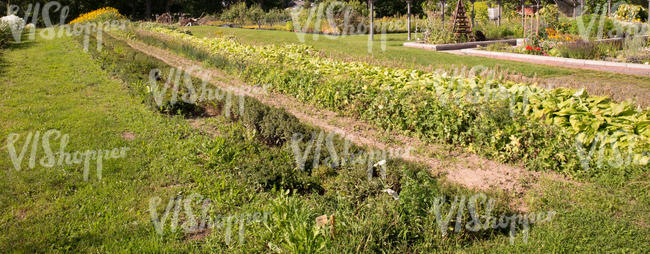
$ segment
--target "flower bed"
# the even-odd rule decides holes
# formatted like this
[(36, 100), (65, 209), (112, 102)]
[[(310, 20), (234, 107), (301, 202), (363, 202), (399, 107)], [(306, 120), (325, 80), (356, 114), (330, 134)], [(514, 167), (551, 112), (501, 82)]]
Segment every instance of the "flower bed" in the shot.
[(579, 59), (612, 61), (616, 62), (639, 63), (645, 63), (650, 62), (650, 42), (647, 36), (639, 36), (631, 38), (611, 39), (592, 41), (584, 41), (576, 36), (560, 33), (550, 28), (546, 30), (546, 38), (538, 38), (529, 40), (525, 47), (511, 47), (508, 45), (499, 44), (486, 47), (483, 49), (494, 51), (561, 57)]
[(89, 22), (101, 22), (113, 20), (122, 20), (127, 18), (121, 15), (117, 9), (110, 7), (103, 7), (105, 8), (98, 9), (94, 11), (82, 14), (78, 17), (71, 21), (70, 24)]

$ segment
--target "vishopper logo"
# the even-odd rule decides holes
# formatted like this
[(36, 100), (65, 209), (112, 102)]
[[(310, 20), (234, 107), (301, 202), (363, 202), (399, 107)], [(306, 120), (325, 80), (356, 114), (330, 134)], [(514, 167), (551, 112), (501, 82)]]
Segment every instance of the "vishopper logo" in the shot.
[[(224, 102), (223, 114), (227, 117), (234, 115), (244, 116), (245, 96), (242, 92), (237, 93), (232, 90), (219, 88), (208, 83), (208, 80), (210, 75), (208, 71), (198, 66), (193, 66), (185, 70), (173, 68), (170, 68), (169, 72), (165, 79), (165, 83), (159, 85), (159, 81), (163, 79), (161, 70), (157, 69), (152, 69), (149, 75), (148, 92), (152, 94), (155, 104), (159, 107), (175, 105), (180, 102), (190, 104), (198, 104), (204, 102), (217, 101)], [(193, 81), (193, 75), (200, 77), (200, 87), (195, 87)], [(267, 85), (263, 85), (261, 93), (266, 94)], [(254, 93), (261, 92), (254, 89), (249, 89), (249, 92)], [(237, 109), (232, 108), (237, 105)]]
[(626, 142), (627, 149), (621, 147), (618, 140), (619, 136), (627, 135), (629, 132), (623, 130), (619, 130), (609, 135), (602, 133), (598, 133), (592, 141), (590, 146), (585, 144), (581, 135), (575, 136), (575, 148), (583, 170), (589, 170), (593, 161), (597, 168), (602, 168), (606, 164), (613, 168), (620, 168), (637, 165), (642, 166), (647, 165), (650, 160), (650, 151), (637, 151), (636, 146), (639, 141), (639, 136), (631, 136), (631, 139)]
[[(501, 101), (505, 102), (509, 104), (510, 116), (513, 117), (517, 114), (528, 112), (530, 110), (528, 96), (535, 89), (527, 86), (520, 86), (515, 89), (505, 87), (501, 81), (505, 80), (509, 75), (508, 70), (498, 68), (489, 68), (481, 65), (477, 65), (470, 68), (464, 66), (461, 68), (455, 68), (449, 71), (439, 69), (435, 72), (449, 79), (450, 79), (449, 85), (436, 87), (435, 91), (437, 99), (443, 107), (452, 105), (459, 106), (466, 104), (470, 104)], [(481, 77), (486, 83), (476, 83), (476, 77)], [(466, 85), (453, 85), (458, 83), (466, 83)]]
[[(317, 40), (321, 35), (328, 39), (334, 40), (341, 36), (361, 34), (368, 34), (371, 28), (365, 17), (360, 17), (358, 13), (343, 2), (339, 1), (334, 1), (330, 2), (322, 2), (310, 8), (299, 7), (291, 10), (291, 14), (293, 26), (299, 41), (304, 44), (306, 33), (313, 32), (313, 40)], [(400, 27), (404, 26), (404, 21), (399, 21), (385, 22), (374, 29), (379, 30), (381, 35), (381, 50), (386, 52), (387, 31), (396, 27)], [(369, 35), (368, 44), (368, 52), (372, 53), (374, 42)], [(320, 29), (326, 24), (332, 31), (323, 31)]]
[[(30, 151), (28, 165), (31, 170), (36, 167), (37, 160), (42, 167), (51, 168), (55, 166), (82, 164), (84, 168), (83, 173), (84, 181), (88, 181), (91, 161), (95, 161), (97, 172), (97, 179), (101, 181), (102, 175), (103, 160), (108, 159), (112, 159), (125, 158), (129, 147), (114, 148), (111, 150), (96, 150), (76, 151), (72, 152), (66, 151), (66, 147), (69, 141), (69, 134), (62, 134), (57, 130), (49, 130), (44, 132), (42, 136), (40, 131), (32, 132), (28, 132), (19, 154), (17, 151), (16, 146), (22, 134), (12, 133), (7, 137), (7, 149), (11, 160), (16, 171), (20, 171), (27, 151)], [(58, 139), (60, 143), (58, 152), (54, 152), (50, 144), (52, 141)], [(39, 142), (41, 142), (41, 146), (45, 155), (38, 160)]]
[[(536, 223), (543, 223), (550, 222), (556, 214), (555, 211), (521, 214), (502, 214), (498, 219), (492, 215), (496, 201), (483, 193), (477, 193), (468, 198), (464, 195), (454, 197), (453, 202), (448, 203), (444, 196), (434, 197), (433, 207), (429, 211), (435, 218), (436, 223), (440, 232), (443, 237), (450, 233), (458, 233), (467, 230), (473, 232), (492, 229), (509, 229), (510, 244), (514, 244), (518, 228), (523, 234), (523, 239), (524, 243), (528, 243), (529, 231), (530, 225)], [(466, 222), (462, 221), (466, 216), (466, 209), (470, 219)], [(455, 222), (452, 228), (451, 221), (455, 217)], [(483, 216), (477, 211), (485, 211)]]
[[(604, 31), (608, 20), (607, 14), (608, 10), (608, 4), (599, 4), (594, 7), (592, 16), (588, 24), (585, 24), (583, 17), (579, 16), (576, 20), (578, 33), (582, 40), (588, 41), (591, 37), (593, 29), (597, 29), (595, 34), (596, 39), (603, 39), (606, 31)], [(647, 34), (649, 26), (642, 24), (628, 24), (620, 22), (613, 22), (614, 29), (607, 31), (607, 36), (611, 38), (628, 36), (631, 35), (642, 35)], [(612, 4), (611, 10), (615, 11), (622, 5), (627, 3), (623, 1), (620, 1)], [(585, 8), (581, 3), (581, 8)]]
[[(322, 130), (320, 133), (313, 132), (309, 141), (307, 141), (304, 150), (299, 146), (303, 141), (305, 135), (302, 133), (294, 133), (291, 140), (291, 146), (294, 153), (295, 160), (298, 168), (304, 171), (306, 162), (313, 149), (313, 155), (312, 168), (317, 168), (321, 163), (326, 166), (332, 168), (348, 165), (367, 165), (368, 180), (372, 179), (376, 169), (379, 169), (379, 175), (385, 180), (387, 168), (386, 164), (388, 159), (404, 157), (408, 157), (412, 148), (400, 149), (402, 148), (383, 150), (376, 149), (368, 151), (359, 151), (356, 153), (350, 153), (351, 142), (343, 135), (343, 151), (337, 151), (335, 144), (335, 133), (331, 132), (326, 135)], [(325, 141), (325, 145), (329, 155), (321, 160), (323, 141)]]
[[(245, 240), (245, 230), (247, 223), (267, 223), (270, 213), (266, 211), (251, 213), (232, 214), (211, 216), (213, 202), (210, 198), (205, 198), (200, 194), (194, 193), (185, 198), (181, 195), (171, 196), (161, 217), (158, 212), (158, 208), (163, 200), (159, 197), (154, 197), (149, 200), (149, 211), (154, 228), (157, 234), (163, 235), (166, 227), (172, 232), (176, 232), (182, 219), (181, 229), (187, 234), (194, 234), (210, 230), (225, 229), (225, 243), (230, 246), (234, 225), (238, 223), (238, 238), (239, 244), (243, 244)], [(169, 219), (169, 225), (166, 224)], [(200, 212), (197, 216), (196, 212)]]
[[(40, 14), (44, 23), (45, 28), (40, 31), (41, 38), (48, 40), (65, 36), (84, 36), (83, 47), (85, 52), (89, 50), (90, 33), (96, 33), (97, 43), (97, 50), (101, 50), (103, 46), (102, 40), (104, 31), (117, 30), (126, 30), (126, 20), (117, 20), (101, 22), (89, 22), (81, 24), (77, 23), (73, 24), (64, 24), (68, 15), (70, 6), (63, 6), (60, 2), (54, 1), (45, 3), (41, 9), (41, 3), (29, 4), (24, 11), (23, 22), (28, 22), (31, 16), (31, 24), (36, 24)], [(28, 37), (29, 42), (35, 40), (36, 29), (33, 25), (31, 26), (10, 27), (13, 37), (16, 42), (21, 42), (24, 28), (29, 28)], [(22, 9), (17, 5), (9, 5), (8, 12), (12, 14), (16, 14)], [(58, 25), (53, 22), (50, 15), (51, 11), (53, 13), (59, 12), (59, 18)]]

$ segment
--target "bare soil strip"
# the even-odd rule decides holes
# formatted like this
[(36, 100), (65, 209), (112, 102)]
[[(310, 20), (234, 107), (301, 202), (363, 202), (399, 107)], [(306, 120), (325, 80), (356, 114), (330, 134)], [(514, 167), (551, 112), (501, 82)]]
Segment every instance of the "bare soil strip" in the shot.
[[(262, 88), (244, 84), (239, 79), (229, 76), (218, 70), (213, 68), (208, 69), (200, 62), (187, 59), (165, 50), (136, 41), (126, 41), (132, 48), (159, 59), (173, 67), (189, 71), (195, 70), (191, 75), (205, 80), (217, 86), (233, 91), (234, 94), (252, 97), (265, 104), (278, 108), (282, 108), (303, 122), (320, 128), (329, 132), (334, 132), (343, 136), (355, 144), (381, 150), (394, 149), (415, 148), (410, 153), (401, 157), (406, 160), (426, 165), (434, 175), (445, 176), (447, 181), (464, 186), (470, 189), (485, 191), (502, 191), (514, 198), (512, 205), (515, 210), (528, 211), (523, 199), (525, 192), (532, 189), (539, 178), (543, 177), (563, 181), (568, 181), (565, 177), (553, 172), (531, 172), (521, 167), (509, 165), (485, 159), (473, 154), (462, 152), (460, 148), (451, 150), (442, 146), (422, 142), (416, 138), (394, 133), (389, 133), (357, 119), (339, 115), (334, 112), (317, 108), (285, 95), (266, 92)], [(202, 66), (204, 77), (199, 74), (193, 66)], [(391, 141), (379, 141), (385, 140), (388, 134)]]

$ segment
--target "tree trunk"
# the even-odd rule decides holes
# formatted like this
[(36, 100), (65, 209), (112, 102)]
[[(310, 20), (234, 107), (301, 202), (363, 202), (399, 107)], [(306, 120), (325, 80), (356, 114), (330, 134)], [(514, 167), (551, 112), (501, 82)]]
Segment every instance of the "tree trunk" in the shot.
[(611, 0), (608, 0), (608, 4), (607, 17), (610, 17), (611, 15)]
[(145, 20), (150, 20), (151, 16), (151, 0), (145, 0)]
[(441, 17), (441, 20), (443, 28), (443, 30), (445, 26), (444, 25), (445, 12), (446, 0), (442, 0), (441, 3), (441, 7), (442, 5), (441, 10), (442, 10), (441, 15), (442, 13)]
[(524, 0), (521, 1), (522, 22), (523, 32), (522, 36), (525, 38), (526, 27), (525, 24), (525, 4)]

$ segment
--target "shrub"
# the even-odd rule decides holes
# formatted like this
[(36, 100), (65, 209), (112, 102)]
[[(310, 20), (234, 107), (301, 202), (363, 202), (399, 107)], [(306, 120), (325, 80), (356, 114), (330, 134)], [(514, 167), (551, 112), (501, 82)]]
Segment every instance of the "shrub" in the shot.
[[(292, 12), (292, 22), (294, 26), (294, 30), (301, 30), (304, 32), (320, 32), (334, 34), (339, 34), (344, 33), (349, 34), (366, 33), (368, 28), (367, 24), (369, 24), (365, 18), (368, 12), (364, 4), (358, 1), (351, 1), (340, 6), (340, 2), (327, 1), (316, 4), (310, 8), (300, 9), (296, 12)], [(322, 20), (317, 25), (318, 16), (324, 17), (328, 16), (330, 10), (333, 20)], [(363, 28), (361, 24), (365, 25), (366, 31), (359, 31), (359, 28)]]
[(446, 22), (443, 24), (440, 19), (430, 15), (425, 25), (424, 32), (424, 39), (427, 43), (436, 44), (442, 44), (458, 42), (459, 41), (456, 37), (452, 32), (453, 28), (451, 24)]
[(0, 48), (1, 48), (9, 42), (11, 36), (11, 32), (9, 28), (3, 23), (0, 22)]
[(245, 111), (242, 120), (245, 125), (257, 132), (261, 141), (268, 145), (274, 145), (272, 146), (282, 145), (292, 137), (293, 133), (305, 133), (305, 129), (301, 127), (298, 120), (293, 116), (280, 109), (271, 108), (255, 100), (247, 100), (244, 107)]
[(242, 25), (248, 20), (248, 17), (246, 13), (247, 11), (247, 7), (244, 1), (240, 3), (231, 6), (227, 9), (223, 11), (221, 15), (221, 19), (225, 21), (231, 22)]
[(244, 1), (230, 7), (221, 13), (221, 20), (241, 25), (255, 24), (259, 29), (264, 25), (268, 25), (285, 24), (283, 23), (291, 18), (286, 11), (278, 9), (273, 9), (266, 12), (258, 5), (247, 6)]
[(492, 22), (487, 22), (480, 26), (485, 35), (488, 40), (504, 39), (517, 38), (522, 36), (523, 32), (521, 27), (521, 23), (514, 20), (507, 20), (503, 19), (501, 25), (499, 26)]
[(488, 17), (488, 5), (487, 1), (479, 1), (481, 2), (477, 2), (474, 4), (475, 14), (475, 18), (477, 22), (488, 22), (489, 18)]
[(559, 46), (558, 49), (560, 56), (564, 57), (580, 59), (602, 59), (609, 56), (613, 56), (618, 49), (618, 45), (611, 43), (606, 43), (588, 42), (580, 40), (576, 42), (570, 43), (566, 43)]
[(558, 8), (557, 5), (553, 4), (549, 4), (540, 9), (539, 14), (544, 22), (545, 23), (546, 23), (548, 27), (556, 29), (559, 25), (559, 17), (560, 13)]
[[(558, 32), (572, 34), (581, 36), (583, 40), (594, 39), (600, 39), (608, 37), (612, 35), (616, 34), (616, 28), (612, 19), (606, 17), (601, 31), (599, 28), (600, 16), (597, 14), (587, 14), (570, 20), (566, 28), (558, 29)], [(593, 18), (594, 25), (589, 31), (588, 29)], [(581, 30), (580, 25), (577, 23), (581, 21), (583, 24), (583, 30)]]

